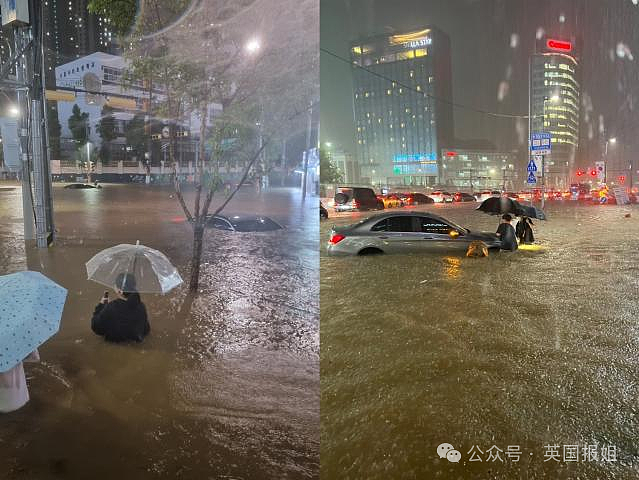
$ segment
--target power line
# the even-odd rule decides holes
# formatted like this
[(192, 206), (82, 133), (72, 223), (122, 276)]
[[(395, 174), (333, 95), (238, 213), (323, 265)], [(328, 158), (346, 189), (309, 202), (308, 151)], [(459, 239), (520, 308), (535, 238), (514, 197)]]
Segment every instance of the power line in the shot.
[[(448, 99), (440, 98), (428, 93), (420, 91), (409, 85), (403, 83), (381, 74), (373, 71), (363, 66), (357, 64), (339, 55), (324, 48), (320, 47), (320, 51), (341, 61), (348, 64), (353, 67), (360, 69), (372, 75), (387, 81), (401, 86), (420, 95), (452, 106), (455, 108), (470, 111), (484, 115), (491, 116), (497, 118), (524, 119), (530, 118), (530, 115), (506, 114), (494, 112), (477, 108), (454, 102)], [(533, 116), (535, 119), (537, 116)]]

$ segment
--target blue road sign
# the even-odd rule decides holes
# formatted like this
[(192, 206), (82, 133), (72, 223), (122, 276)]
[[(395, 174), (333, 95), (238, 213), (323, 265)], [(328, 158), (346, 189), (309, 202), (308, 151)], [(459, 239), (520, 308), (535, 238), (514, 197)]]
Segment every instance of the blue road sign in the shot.
[(530, 184), (536, 184), (537, 181), (534, 173), (532, 172), (530, 172), (528, 176), (527, 183)]
[(530, 146), (530, 150), (534, 153), (540, 155), (546, 154), (550, 154), (551, 150), (551, 133), (544, 132), (531, 133)]
[(535, 172), (537, 171), (537, 167), (534, 161), (534, 160), (531, 159), (527, 167), (527, 171), (530, 172)]

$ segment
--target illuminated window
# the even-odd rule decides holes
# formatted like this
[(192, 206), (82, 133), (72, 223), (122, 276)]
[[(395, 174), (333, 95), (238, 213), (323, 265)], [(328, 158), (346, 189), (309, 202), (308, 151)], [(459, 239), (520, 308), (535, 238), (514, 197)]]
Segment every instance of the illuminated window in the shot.
[(410, 78), (413, 78), (414, 76), (414, 71), (412, 70), (410, 70), (409, 75)]
[(392, 94), (392, 90), (391, 89), (387, 89), (386, 93), (388, 94), (386, 95), (390, 95)]
[(422, 86), (418, 85), (417, 84), (416, 89), (418, 92), (421, 92), (421, 87)]

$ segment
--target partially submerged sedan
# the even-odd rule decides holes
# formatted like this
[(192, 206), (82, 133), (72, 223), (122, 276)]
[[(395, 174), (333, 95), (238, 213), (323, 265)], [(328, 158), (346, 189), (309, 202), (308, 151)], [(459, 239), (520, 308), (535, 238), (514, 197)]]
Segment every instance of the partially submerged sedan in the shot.
[(268, 217), (259, 215), (230, 215), (228, 216), (220, 215), (211, 216), (210, 214), (207, 218), (206, 226), (222, 230), (238, 232), (260, 232), (278, 230), (284, 228), (280, 224)]
[(480, 241), (485, 243), (489, 249), (501, 247), (501, 242), (495, 233), (473, 232), (441, 217), (428, 212), (418, 212), (412, 211), (387, 213), (375, 215), (355, 224), (341, 227), (336, 226), (331, 230), (327, 249), (329, 254), (334, 255), (344, 254), (359, 255), (389, 253), (428, 252), (462, 252), (468, 249), (469, 244), (474, 241)]

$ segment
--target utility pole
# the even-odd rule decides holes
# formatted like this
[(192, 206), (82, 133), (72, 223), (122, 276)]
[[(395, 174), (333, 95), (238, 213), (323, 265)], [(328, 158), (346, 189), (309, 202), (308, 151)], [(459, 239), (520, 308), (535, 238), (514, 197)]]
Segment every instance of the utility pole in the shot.
[(308, 119), (306, 141), (306, 149), (304, 155), (303, 169), (302, 184), (302, 197), (305, 201), (307, 190), (308, 163), (308, 158), (310, 153), (311, 143), (312, 117), (313, 111), (313, 106), (311, 102), (308, 109)]
[[(38, 247), (45, 248), (53, 242), (54, 232), (52, 195), (47, 124), (45, 104), (45, 76), (42, 21), (44, 12), (41, 0), (18, 0), (11, 5), (4, 3), (3, 8), (9, 9), (2, 15), (13, 19), (10, 24), (14, 30), (15, 56), (9, 63), (15, 64), (17, 85), (16, 92), (19, 114), (18, 132), (20, 147), (20, 157), (22, 164), (22, 186), (24, 233), (25, 241), (34, 239), (34, 220), (35, 222), (35, 237)], [(3, 77), (9, 74), (9, 70), (2, 70)]]

